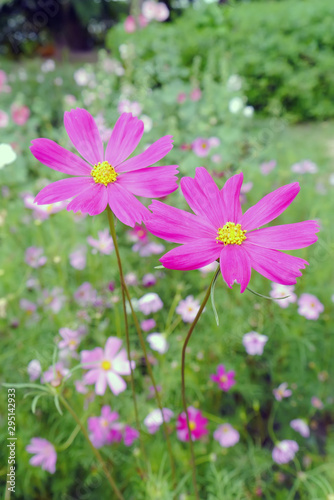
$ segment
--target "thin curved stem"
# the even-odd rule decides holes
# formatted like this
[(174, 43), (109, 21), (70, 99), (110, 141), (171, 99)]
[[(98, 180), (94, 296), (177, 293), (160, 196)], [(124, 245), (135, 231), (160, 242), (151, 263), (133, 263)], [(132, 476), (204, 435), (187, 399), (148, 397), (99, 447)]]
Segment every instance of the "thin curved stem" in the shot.
[(200, 500), (197, 483), (196, 476), (196, 470), (195, 457), (193, 443), (191, 437), (191, 433), (189, 417), (186, 399), (185, 388), (185, 361), (186, 349), (194, 329), (205, 307), (210, 296), (212, 286), (217, 278), (221, 268), (218, 268), (212, 280), (210, 285), (207, 290), (199, 310), (195, 318), (190, 327), (184, 343), (183, 345), (181, 359), (181, 387), (183, 408), (186, 416), (187, 426), (188, 430), (190, 453), (191, 457), (192, 477), (194, 492), (197, 500)]
[(128, 321), (126, 307), (125, 290), (124, 286), (125, 284), (124, 275), (121, 262), (120, 254), (118, 246), (113, 214), (108, 205), (107, 212), (110, 230), (114, 245), (119, 270), (121, 285), (123, 310), (124, 314), (125, 334), (126, 339), (127, 353), (130, 364), (131, 385), (133, 402), (135, 414), (136, 425), (139, 435), (140, 443), (143, 455), (143, 456), (147, 462), (147, 459), (140, 426), (136, 396), (135, 389), (134, 377), (133, 373), (130, 346), (129, 332), (128, 325)]
[(116, 496), (120, 500), (125, 500), (122, 494), (118, 488), (114, 480), (111, 476), (109, 472), (106, 464), (98, 450), (94, 447), (90, 439), (86, 429), (77, 415), (65, 398), (60, 393), (59, 398), (62, 403), (69, 412), (73, 418), (80, 428), (93, 453), (99, 462), (104, 472), (106, 477)]

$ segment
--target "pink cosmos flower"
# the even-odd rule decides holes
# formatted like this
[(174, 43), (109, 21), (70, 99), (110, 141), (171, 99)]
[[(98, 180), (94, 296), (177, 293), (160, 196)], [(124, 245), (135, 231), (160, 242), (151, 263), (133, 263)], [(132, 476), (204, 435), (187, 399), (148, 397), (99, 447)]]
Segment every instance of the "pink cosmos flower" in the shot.
[(318, 168), (316, 164), (310, 160), (302, 160), (302, 161), (291, 166), (291, 172), (303, 174), (306, 173), (311, 173), (313, 174), (318, 172)]
[(150, 206), (153, 214), (145, 223), (150, 232), (163, 239), (183, 244), (164, 255), (159, 261), (168, 269), (191, 270), (200, 268), (219, 259), (222, 275), (230, 289), (236, 281), (241, 285), (240, 292), (244, 292), (250, 280), (252, 268), (267, 278), (280, 284), (291, 285), (296, 283), (296, 278), (302, 274), (298, 269), (303, 269), (308, 264), (305, 260), (277, 251), (302, 248), (312, 244), (317, 240), (318, 222), (308, 221), (260, 229), (256, 229), (279, 216), (290, 204), (299, 192), (299, 186), (297, 182), (282, 187), (269, 194), (243, 214), (241, 208), (239, 197), (243, 177), (242, 173), (232, 176), (220, 191), (205, 168), (196, 168), (196, 178), (184, 177), (181, 181), (181, 188), (188, 203), (195, 215), (156, 201)]
[(186, 297), (186, 299), (180, 301), (177, 307), (176, 308), (176, 313), (180, 315), (181, 315), (182, 320), (186, 323), (192, 323), (194, 320), (199, 310), (200, 306), (200, 305), (199, 301), (195, 299), (192, 295)]
[(132, 33), (136, 31), (136, 22), (134, 17), (132, 16), (127, 16), (124, 22), (124, 29), (126, 33)]
[(260, 170), (263, 175), (267, 175), (273, 170), (274, 170), (277, 164), (276, 160), (271, 160), (271, 161), (263, 163), (260, 166)]
[(284, 440), (278, 443), (277, 443), (273, 450), (272, 455), (273, 460), (278, 464), (283, 464), (287, 463), (293, 459), (296, 452), (300, 449), (296, 441), (290, 440)]
[(240, 433), (229, 424), (227, 422), (226, 424), (220, 425), (216, 430), (213, 435), (214, 439), (219, 442), (220, 445), (225, 448), (234, 446), (235, 444), (239, 442), (240, 438)]
[(58, 344), (59, 349), (68, 349), (71, 351), (75, 351), (79, 345), (82, 339), (82, 334), (80, 330), (73, 330), (69, 328), (65, 327), (66, 328), (61, 328), (59, 329), (59, 333), (62, 338), (62, 339)]
[[(282, 308), (286, 308), (288, 307), (290, 303), (294, 303), (297, 301), (297, 297), (295, 293), (294, 292), (294, 286), (292, 285), (289, 286), (275, 283), (272, 283), (272, 289), (270, 293), (270, 296), (274, 298), (280, 300), (275, 300), (276, 303)], [(285, 297), (287, 298), (282, 298)]]
[(48, 369), (48, 370), (43, 373), (41, 380), (42, 383), (50, 383), (53, 387), (57, 387), (62, 384), (63, 379), (65, 379), (69, 376), (69, 369), (65, 367), (64, 363), (60, 361), (55, 364), (56, 365), (51, 365)]
[(63, 148), (51, 140), (45, 138), (32, 140), (31, 152), (40, 161), (55, 170), (74, 176), (69, 178), (57, 181), (45, 187), (40, 191), (35, 200), (40, 205), (57, 202), (74, 198), (67, 206), (67, 210), (79, 211), (93, 215), (101, 213), (109, 205), (115, 216), (125, 224), (133, 227), (136, 223), (141, 223), (149, 214), (148, 210), (134, 195), (152, 198), (166, 196), (177, 189), (176, 176), (177, 166), (173, 165), (151, 168), (146, 168), (161, 160), (172, 148), (172, 136), (164, 136), (138, 155), (126, 160), (137, 147), (144, 132), (144, 123), (129, 113), (123, 113), (117, 121), (105, 150), (94, 119), (85, 109), (76, 108), (64, 114), (64, 124), (70, 140), (84, 159)]
[(44, 251), (43, 248), (33, 247), (28, 247), (25, 253), (25, 261), (30, 267), (35, 268), (41, 267), (44, 266), (47, 261), (47, 258), (43, 255)]
[(127, 425), (125, 425), (123, 431), (123, 435), (124, 445), (127, 446), (131, 446), (135, 440), (137, 440), (139, 437), (139, 433), (136, 429), (131, 427)]
[(40, 377), (42, 370), (39, 360), (35, 359), (31, 361), (30, 361), (27, 367), (27, 371), (30, 379), (30, 381), (34, 381), (38, 379)]
[(114, 423), (119, 419), (119, 413), (111, 411), (110, 406), (104, 405), (101, 410), (101, 417), (92, 417), (88, 418), (88, 429), (90, 432), (90, 439), (95, 448), (99, 448), (111, 441), (108, 440), (110, 433), (111, 428)]
[(127, 234), (130, 240), (130, 241), (135, 242), (139, 242), (139, 241), (147, 243), (149, 241), (148, 238), (148, 232), (144, 226), (136, 224), (133, 229), (129, 230)]
[(180, 104), (182, 104), (187, 98), (187, 96), (185, 92), (182, 92), (178, 94), (177, 98), (177, 102)]
[(74, 298), (78, 304), (82, 307), (85, 307), (90, 305), (94, 305), (97, 299), (97, 292), (92, 286), (89, 282), (85, 282), (80, 286), (78, 288), (74, 294)]
[(273, 389), (273, 393), (277, 401), (281, 401), (284, 398), (290, 397), (292, 395), (292, 391), (289, 389), (287, 389), (288, 385), (289, 384), (285, 382), (285, 383), (280, 384), (278, 388)]
[(152, 411), (148, 414), (144, 420), (144, 424), (147, 428), (149, 433), (152, 434), (156, 433), (159, 429), (162, 424), (163, 424), (163, 420), (167, 423), (170, 421), (174, 414), (173, 411), (168, 408), (163, 408), (161, 413), (161, 409), (156, 409)]
[(35, 455), (29, 461), (30, 464), (34, 466), (41, 466), (42, 469), (47, 471), (53, 474), (56, 470), (57, 454), (53, 445), (48, 441), (39, 437), (35, 437), (31, 439), (30, 444), (26, 446), (26, 451)]
[(223, 390), (224, 392), (228, 392), (231, 387), (236, 383), (234, 379), (235, 375), (235, 371), (228, 371), (228, 373), (225, 369), (225, 366), (221, 364), (217, 368), (217, 373), (216, 375), (214, 374), (210, 376), (211, 380), (217, 383), (219, 388)]
[(138, 284), (138, 280), (137, 276), (135, 272), (128, 272), (124, 277), (125, 283), (129, 286), (135, 286)]
[[(208, 433), (207, 427), (208, 421), (202, 414), (200, 410), (190, 406), (188, 408), (189, 424), (190, 422), (191, 439), (194, 441), (199, 439)], [(178, 416), (176, 425), (177, 433), (178, 438), (182, 441), (189, 441), (189, 436), (186, 417), (185, 411)]]
[(4, 128), (7, 127), (8, 123), (9, 123), (9, 119), (8, 115), (5, 111), (1, 110), (0, 111), (0, 128)]
[(156, 327), (156, 321), (152, 318), (148, 318), (150, 319), (143, 320), (140, 325), (141, 325), (141, 329), (145, 332), (146, 332)]
[(70, 264), (74, 269), (81, 270), (85, 269), (86, 265), (86, 248), (84, 247), (80, 247), (69, 255)]
[(295, 419), (290, 422), (290, 424), (291, 428), (295, 430), (297, 432), (302, 436), (306, 438), (308, 438), (310, 435), (310, 431), (309, 427), (305, 421), (301, 419)]
[(102, 231), (98, 231), (98, 239), (94, 239), (92, 236), (87, 237), (87, 241), (89, 245), (93, 247), (95, 252), (95, 254), (98, 250), (101, 254), (110, 255), (114, 249), (114, 246), (113, 241), (108, 229), (106, 229)]
[(20, 308), (25, 311), (29, 315), (33, 315), (33, 313), (35, 313), (37, 308), (36, 304), (28, 300), (23, 298), (24, 299), (20, 299)]
[(190, 99), (193, 101), (197, 101), (201, 99), (202, 93), (200, 89), (198, 88), (196, 88), (192, 90), (190, 94)]
[(316, 396), (312, 396), (311, 401), (312, 406), (317, 409), (323, 409), (324, 407), (324, 405), (322, 401)]
[(49, 310), (55, 313), (59, 313), (66, 301), (66, 297), (63, 294), (63, 289), (59, 287), (54, 287), (51, 291), (47, 290), (42, 290), (42, 298), (41, 302), (43, 305), (45, 310)]
[[(120, 375), (130, 375), (131, 371), (130, 366), (125, 349), (120, 350), (123, 341), (116, 337), (108, 337), (104, 350), (98, 346), (91, 351), (86, 350), (81, 352), (81, 363), (85, 365), (85, 368), (89, 370), (84, 376), (84, 382), (87, 384), (95, 384), (95, 391), (99, 396), (104, 394), (108, 385), (113, 393), (117, 395), (126, 389), (126, 384)], [(136, 366), (132, 361), (132, 369)]]
[(8, 93), (11, 91), (11, 87), (7, 85), (7, 82), (8, 78), (6, 72), (2, 70), (0, 70), (0, 92)]
[(169, 10), (167, 6), (164, 2), (159, 2), (155, 4), (155, 20), (159, 22), (163, 22), (168, 19), (169, 15)]
[(140, 104), (136, 101), (132, 102), (126, 99), (119, 101), (118, 108), (118, 112), (121, 113), (132, 113), (133, 116), (138, 116), (142, 112), (142, 108)]
[(30, 111), (28, 107), (23, 105), (19, 105), (14, 103), (11, 108), (11, 113), (12, 119), (14, 123), (20, 126), (23, 126), (28, 120), (30, 115)]
[(324, 310), (324, 306), (319, 300), (316, 296), (307, 293), (303, 293), (300, 297), (298, 301), (298, 313), (306, 318), (310, 320), (318, 320), (319, 316)]
[(193, 141), (193, 142), (191, 146), (194, 153), (199, 157), (204, 157), (208, 156), (209, 153), (211, 148), (210, 142), (211, 141), (203, 138), (198, 138)]
[(266, 335), (262, 335), (258, 333), (253, 331), (253, 332), (246, 333), (243, 337), (243, 338), (242, 342), (246, 350), (247, 354), (252, 355), (262, 355), (263, 353), (264, 347), (268, 340), (268, 338)]
[(150, 287), (155, 285), (156, 283), (156, 278), (153, 273), (148, 273), (144, 275), (142, 279), (142, 285), (145, 287)]
[(148, 293), (141, 297), (138, 301), (138, 307), (140, 311), (146, 315), (148, 315), (156, 312), (162, 309), (163, 307), (163, 303), (158, 294), (151, 292), (153, 293)]

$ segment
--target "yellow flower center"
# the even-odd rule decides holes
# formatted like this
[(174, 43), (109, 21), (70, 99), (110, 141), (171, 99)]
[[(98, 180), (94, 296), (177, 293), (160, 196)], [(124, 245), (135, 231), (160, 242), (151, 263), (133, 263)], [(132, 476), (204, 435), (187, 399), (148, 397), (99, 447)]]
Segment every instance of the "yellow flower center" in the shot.
[(191, 431), (195, 430), (196, 429), (196, 425), (195, 422), (191, 421), (189, 423), (189, 427)]
[(107, 161), (103, 161), (102, 163), (98, 162), (100, 163), (95, 164), (91, 172), (91, 175), (94, 179), (95, 183), (98, 183), (103, 184), (106, 186), (110, 183), (112, 183), (116, 181), (118, 174), (115, 170)]
[(222, 375), (220, 378), (220, 381), (223, 383), (227, 382), (227, 380), (228, 380), (226, 375)]
[(226, 245), (241, 245), (246, 238), (245, 234), (247, 231), (242, 229), (240, 224), (236, 224), (232, 222), (227, 222), (223, 227), (218, 229), (218, 235), (216, 238), (216, 240), (225, 244)]
[(109, 361), (105, 360), (103, 361), (102, 361), (101, 365), (102, 369), (106, 370), (107, 371), (111, 369), (111, 363)]

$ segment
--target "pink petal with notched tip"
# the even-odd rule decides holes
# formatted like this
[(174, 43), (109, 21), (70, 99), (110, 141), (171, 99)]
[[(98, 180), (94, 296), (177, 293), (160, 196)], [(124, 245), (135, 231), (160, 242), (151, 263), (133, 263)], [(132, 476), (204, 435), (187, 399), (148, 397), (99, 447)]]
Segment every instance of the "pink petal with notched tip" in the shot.
[(238, 224), (240, 220), (242, 213), (240, 201), (240, 193), (241, 187), (243, 180), (243, 173), (235, 175), (228, 179), (225, 184), (221, 191), (221, 195), (223, 200), (226, 220), (224, 224), (229, 221)]
[(280, 250), (291, 250), (303, 248), (316, 242), (318, 238), (315, 233), (319, 230), (319, 224), (315, 221), (305, 221), (303, 222), (283, 225), (270, 227), (265, 228), (246, 233), (247, 239), (249, 242), (262, 247)]
[(241, 218), (240, 222), (243, 230), (247, 230), (250, 231), (270, 222), (279, 216), (292, 202), (297, 195), (300, 189), (300, 185), (296, 182), (281, 187), (265, 196), (257, 203), (246, 211)]
[(173, 147), (172, 140), (172, 136), (168, 135), (161, 138), (155, 142), (150, 146), (143, 152), (138, 155), (131, 158), (125, 161), (114, 169), (118, 172), (127, 172), (142, 169), (148, 167), (161, 160)]
[[(105, 154), (105, 160), (109, 162), (114, 168), (116, 167), (129, 157), (129, 156), (137, 147), (142, 137), (144, 130), (144, 125), (142, 121), (135, 117), (133, 117), (131, 113), (123, 113), (118, 119), (115, 125), (108, 143)], [(119, 172), (123, 170), (115, 169)]]
[(212, 178), (205, 168), (200, 167), (196, 169), (195, 179), (188, 177), (183, 177), (181, 180), (181, 189), (188, 204), (195, 213), (203, 217), (214, 227), (216, 231), (226, 223), (223, 204), (219, 190)]
[(248, 254), (251, 262), (251, 267), (268, 279), (279, 284), (292, 285), (296, 283), (296, 278), (302, 275), (301, 271), (298, 269), (304, 269), (308, 262), (303, 259), (271, 249), (261, 247), (253, 244), (247, 240), (243, 243), (243, 247)]
[(50, 168), (69, 175), (89, 175), (92, 169), (92, 167), (82, 159), (73, 153), (60, 146), (52, 140), (44, 138), (36, 139), (31, 141), (32, 145), (30, 148), (31, 153), (35, 156), (36, 159)]
[(54, 203), (72, 198), (75, 196), (88, 189), (90, 185), (92, 185), (90, 178), (84, 177), (76, 177), (72, 178), (68, 178), (57, 181), (48, 185), (41, 190), (37, 195), (34, 201), (36, 203), (39, 205), (48, 204)]
[(89, 162), (93, 165), (104, 161), (104, 154), (103, 143), (99, 133), (98, 128), (93, 118), (87, 110), (81, 108), (77, 108), (64, 113), (64, 125), (68, 135), (72, 143), (79, 153)]
[(197, 239), (196, 241), (190, 242), (180, 246), (168, 252), (163, 257), (158, 260), (167, 268), (177, 270), (191, 270), (198, 269), (214, 261), (219, 257), (221, 249), (219, 245), (216, 241), (208, 239)]
[(220, 266), (223, 277), (230, 289), (235, 281), (240, 284), (240, 293), (243, 293), (249, 283), (251, 275), (251, 262), (249, 256), (242, 245), (225, 245), (221, 251), (220, 258)]
[(132, 171), (134, 172), (127, 172), (118, 177), (117, 182), (130, 192), (137, 196), (141, 196), (151, 198), (157, 198), (166, 196), (174, 191), (178, 188), (177, 179), (177, 165), (171, 165), (169, 166), (153, 167)]
[(145, 222), (147, 229), (154, 235), (171, 242), (180, 243), (185, 243), (196, 240), (200, 238), (210, 238), (215, 239), (217, 232), (209, 222), (204, 218), (174, 207), (162, 203), (154, 200), (149, 208), (153, 213)]
[(92, 216), (97, 215), (104, 211), (107, 206), (108, 202), (108, 194), (107, 187), (102, 184), (98, 184), (93, 181), (89, 184), (89, 188), (78, 195), (68, 204), (67, 209), (68, 211), (72, 210), (75, 212), (79, 211), (83, 213), (87, 213)]
[(137, 222), (139, 224), (150, 215), (149, 211), (140, 201), (136, 199), (134, 195), (128, 191), (122, 186), (117, 183), (108, 184), (108, 199), (110, 208), (118, 219), (126, 225), (134, 227)]

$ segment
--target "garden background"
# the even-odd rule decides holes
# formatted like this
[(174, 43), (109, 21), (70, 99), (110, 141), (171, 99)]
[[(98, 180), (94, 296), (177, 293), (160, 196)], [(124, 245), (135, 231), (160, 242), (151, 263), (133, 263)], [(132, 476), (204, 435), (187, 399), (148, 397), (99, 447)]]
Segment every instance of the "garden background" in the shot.
[[(118, 221), (116, 228), (126, 279), (143, 331), (163, 406), (173, 412), (167, 425), (177, 470), (173, 481), (163, 428), (146, 419), (157, 407), (146, 363), (132, 318), (128, 315), (135, 387), (142, 440), (129, 438), (126, 430), (136, 428), (130, 380), (126, 376), (127, 389), (116, 397), (108, 388), (102, 397), (82, 382), (83, 368), (68, 372), (80, 363), (79, 352), (104, 346), (109, 336), (120, 337), (125, 344), (119, 276), (106, 213), (93, 217), (66, 212), (66, 205), (37, 206), (32, 201), (42, 187), (65, 176), (39, 163), (29, 150), (31, 140), (43, 136), (69, 148), (63, 113), (77, 107), (86, 108), (95, 118), (105, 144), (120, 113), (131, 112), (144, 122), (145, 132), (137, 153), (167, 133), (174, 136), (174, 149), (158, 164), (179, 165), (179, 177), (195, 175), (195, 167), (206, 166), (220, 188), (231, 175), (243, 171), (244, 183), (241, 198), (244, 210), (281, 185), (299, 181), (301, 189), (295, 201), (275, 223), (284, 224), (310, 219), (319, 221), (318, 243), (292, 253), (310, 262), (294, 288), (277, 287), (254, 271), (250, 289), (273, 300), (226, 286), (220, 274), (215, 287), (214, 300), (220, 325), (209, 301), (186, 350), (186, 400), (207, 419), (204, 435), (194, 442), (197, 476), (201, 500), (292, 499), (334, 500), (333, 316), (334, 110), (334, 3), (330, 0), (241, 1), (216, 3), (177, 1), (163, 4), (96, 1), (0, 1), (0, 289), (1, 381), (8, 384), (35, 384), (43, 388), (15, 388), (16, 476), (15, 493), (8, 492), (8, 431), (7, 386), (1, 390), (1, 426), (0, 477), (5, 499), (114, 499), (105, 475), (73, 417), (59, 400), (58, 393), (68, 401), (89, 433), (90, 418), (100, 416), (103, 405), (118, 413), (118, 437), (107, 444), (95, 443), (125, 499), (193, 500), (189, 443), (181, 441), (175, 427), (182, 410), (180, 365), (182, 344), (214, 272), (213, 268), (184, 272), (158, 268), (161, 255), (174, 246), (137, 227), (133, 230)], [(49, 440), (57, 454), (55, 472), (32, 465), (28, 446), (35, 437)], [(298, 451), (285, 463), (277, 463), (272, 449), (285, 439), (298, 443)], [(234, 372), (235, 384), (224, 390), (211, 379), (219, 364)], [(162, 201), (189, 211), (180, 188)], [(265, 344), (253, 354), (244, 337), (256, 331)], [(217, 439), (216, 429), (229, 423), (230, 442)], [(55, 398), (44, 388), (53, 387)]]

